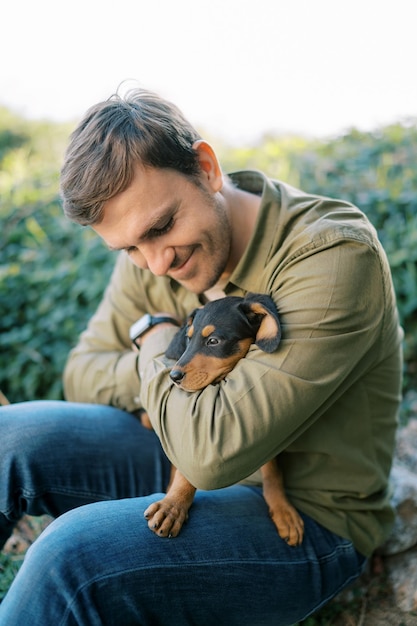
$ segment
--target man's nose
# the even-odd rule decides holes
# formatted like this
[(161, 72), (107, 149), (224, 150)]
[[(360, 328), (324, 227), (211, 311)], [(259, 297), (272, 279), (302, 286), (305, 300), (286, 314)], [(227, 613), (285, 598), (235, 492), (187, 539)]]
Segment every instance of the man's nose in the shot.
[(162, 276), (167, 274), (175, 258), (175, 250), (171, 247), (161, 247), (151, 243), (144, 245), (141, 245), (140, 250), (141, 253), (146, 262), (147, 268), (155, 275)]

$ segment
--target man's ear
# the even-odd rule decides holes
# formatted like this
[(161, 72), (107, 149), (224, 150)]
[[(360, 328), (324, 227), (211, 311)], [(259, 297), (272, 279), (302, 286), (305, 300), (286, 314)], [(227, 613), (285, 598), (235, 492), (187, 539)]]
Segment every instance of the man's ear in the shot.
[(220, 165), (216, 155), (212, 147), (205, 141), (201, 139), (194, 142), (193, 149), (197, 154), (201, 170), (210, 187), (213, 192), (217, 192), (221, 190), (223, 186), (223, 177)]

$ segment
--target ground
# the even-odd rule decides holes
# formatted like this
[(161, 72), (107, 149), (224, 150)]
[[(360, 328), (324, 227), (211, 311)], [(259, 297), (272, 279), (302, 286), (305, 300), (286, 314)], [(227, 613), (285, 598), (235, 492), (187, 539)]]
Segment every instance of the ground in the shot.
[(366, 577), (366, 585), (359, 591), (353, 591), (352, 596), (349, 600), (343, 598), (335, 600), (313, 617), (314, 621), (307, 620), (299, 626), (417, 626), (417, 611), (404, 613), (395, 606), (390, 588), (387, 581), (382, 567), (379, 573), (374, 572)]

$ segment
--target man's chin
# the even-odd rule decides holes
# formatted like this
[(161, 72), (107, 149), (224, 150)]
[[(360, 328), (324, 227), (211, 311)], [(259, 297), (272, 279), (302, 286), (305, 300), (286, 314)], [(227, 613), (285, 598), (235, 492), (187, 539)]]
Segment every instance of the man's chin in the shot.
[(192, 279), (188, 279), (190, 280), (179, 280), (175, 281), (177, 282), (183, 287), (189, 291), (196, 294), (200, 294), (205, 292), (208, 288), (203, 285), (205, 284), (198, 280)]
[(172, 278), (186, 289), (191, 292), (197, 294), (201, 294), (215, 287), (218, 281), (222, 274), (221, 271), (219, 274), (215, 272), (211, 275), (202, 275), (200, 272), (188, 277), (174, 276), (170, 277)]
[(171, 276), (171, 280), (172, 279), (179, 284), (189, 291), (193, 293), (200, 294), (208, 290), (213, 283), (212, 279), (205, 278), (200, 275), (188, 277), (187, 278)]

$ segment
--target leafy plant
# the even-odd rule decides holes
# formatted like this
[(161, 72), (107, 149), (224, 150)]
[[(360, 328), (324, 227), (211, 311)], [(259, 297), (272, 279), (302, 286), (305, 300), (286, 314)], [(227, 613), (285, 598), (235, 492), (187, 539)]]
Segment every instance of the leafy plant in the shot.
[[(61, 374), (67, 355), (98, 303), (108, 280), (114, 259), (94, 233), (69, 222), (63, 215), (58, 195), (59, 167), (71, 127), (43, 122), (27, 122), (0, 108), (0, 307), (0, 388), (11, 401), (62, 397)], [(405, 328), (406, 388), (417, 385), (417, 171), (414, 165), (417, 159), (417, 124), (412, 120), (364, 133), (353, 129), (342, 136), (321, 141), (304, 138), (264, 136), (256, 145), (239, 148), (219, 144), (219, 155), (225, 171), (256, 168), (312, 192), (350, 200), (366, 213), (377, 229), (390, 261), (402, 324)]]
[(0, 553), (0, 603), (6, 594), (24, 559), (24, 555), (20, 555), (14, 556)]
[[(0, 278), (0, 389), (11, 402), (40, 398), (53, 399), (62, 398), (61, 374), (67, 356), (97, 305), (109, 276), (114, 259), (95, 234), (68, 221), (63, 215), (58, 196), (58, 162), (53, 159), (59, 152), (55, 141), (61, 137), (50, 127), (44, 127), (52, 133), (48, 141), (42, 136), (41, 148), (37, 147), (37, 134), (25, 144), (12, 147), (3, 157), (0, 193), (2, 200), (0, 211), (1, 253)], [(41, 158), (46, 144), (55, 148), (47, 152), (50, 162)]]

